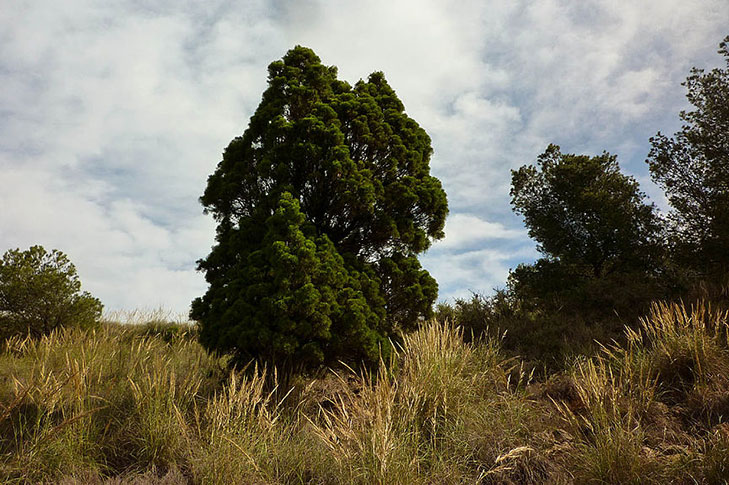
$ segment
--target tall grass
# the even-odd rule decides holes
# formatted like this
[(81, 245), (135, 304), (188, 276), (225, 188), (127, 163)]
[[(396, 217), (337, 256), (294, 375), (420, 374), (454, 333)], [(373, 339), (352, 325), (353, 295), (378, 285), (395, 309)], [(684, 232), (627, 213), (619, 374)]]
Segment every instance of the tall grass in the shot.
[[(498, 477), (503, 479), (516, 471), (518, 466), (506, 466), (505, 460), (525, 459), (529, 433), (519, 433), (535, 424), (524, 421), (514, 428), (499, 426), (517, 415), (528, 419), (524, 397), (517, 397), (519, 383), (511, 381), (513, 363), (500, 356), (498, 341), (488, 340), (473, 344), (464, 344), (461, 330), (450, 325), (431, 322), (415, 333), (404, 338), (404, 343), (391, 366), (382, 365), (377, 375), (359, 374), (356, 386), (345, 386), (331, 409), (322, 409), (320, 423), (312, 422), (316, 433), (327, 445), (333, 456), (343, 483), (478, 483)], [(538, 482), (541, 466), (519, 477), (521, 483)]]
[(243, 371), (229, 371), (226, 358), (208, 355), (196, 341), (194, 328), (182, 322), (167, 323), (143, 317), (137, 325), (106, 324), (96, 331), (60, 330), (37, 340), (15, 337), (4, 342), (0, 350), (0, 483), (237, 483), (241, 484), (540, 483), (722, 483), (729, 479), (729, 428), (725, 422), (729, 392), (729, 346), (726, 314), (706, 304), (684, 305), (656, 304), (638, 330), (627, 330), (625, 344), (604, 347), (600, 356), (577, 358), (568, 370), (538, 382), (519, 359), (505, 357), (497, 337), (464, 342), (462, 329), (449, 323), (430, 322), (406, 337), (392, 359), (371, 372), (341, 367), (316, 376), (280, 379), (275, 369), (257, 368), (254, 362)]
[[(571, 406), (563, 402), (556, 404), (571, 429), (578, 437), (575, 467), (583, 481), (598, 483), (664, 483), (690, 477), (694, 483), (701, 483), (709, 476), (729, 480), (728, 462), (713, 458), (717, 449), (725, 449), (723, 417), (727, 415), (729, 399), (729, 353), (727, 349), (727, 313), (713, 310), (709, 303), (699, 302), (689, 307), (675, 303), (655, 303), (639, 329), (626, 328), (626, 346), (603, 347), (603, 356), (576, 362), (570, 375), (578, 399)], [(725, 483), (711, 478), (708, 483)], [(713, 438), (704, 437), (708, 430)]]
[(191, 340), (181, 340), (170, 344), (158, 338), (144, 338), (132, 330), (107, 326), (97, 331), (59, 330), (38, 340), (16, 339), (7, 343), (5, 352), (0, 355), (1, 383), (0, 396), (7, 405), (0, 425), (4, 432), (0, 448), (6, 457), (5, 464), (16, 471), (25, 470), (22, 474), (11, 472), (7, 479), (41, 480), (92, 468), (104, 473), (115, 473), (136, 468), (143, 469), (151, 465), (166, 467), (175, 462), (182, 450), (180, 427), (181, 417), (192, 412), (197, 398), (212, 392), (223, 367)]

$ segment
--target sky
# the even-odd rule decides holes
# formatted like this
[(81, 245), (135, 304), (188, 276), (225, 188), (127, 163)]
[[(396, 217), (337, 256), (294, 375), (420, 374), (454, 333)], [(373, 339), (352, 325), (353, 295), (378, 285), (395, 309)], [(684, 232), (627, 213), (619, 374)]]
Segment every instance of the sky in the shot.
[(174, 0), (36, 1), (2, 0), (0, 20), (0, 251), (39, 244), (64, 251), (77, 267), (83, 286), (111, 310), (158, 309), (186, 315), (192, 299), (205, 293), (206, 285), (194, 262), (207, 255), (214, 240), (214, 223), (197, 201), (229, 140), (242, 134), (266, 87), (267, 66), (297, 44), (313, 48), (325, 64), (338, 66), (340, 78), (352, 83), (382, 70), (409, 113), (432, 137), (431, 172), (443, 181), (450, 207), (445, 239), (436, 243), (420, 260), (439, 283), (441, 302), (503, 287), (510, 268), (539, 256), (523, 225), (509, 206), (510, 170), (534, 162), (550, 142), (560, 145), (563, 152), (596, 155), (606, 151), (617, 155), (623, 171), (635, 177), (652, 202), (665, 209), (665, 199), (650, 180), (645, 162), (650, 138), (658, 131), (670, 134), (680, 129), (679, 111), (688, 108), (682, 83), (692, 66), (710, 68), (722, 65), (717, 45), (729, 32), (728, 0), (462, 0), (454, 3), (443, 0), (288, 0), (206, 1)]

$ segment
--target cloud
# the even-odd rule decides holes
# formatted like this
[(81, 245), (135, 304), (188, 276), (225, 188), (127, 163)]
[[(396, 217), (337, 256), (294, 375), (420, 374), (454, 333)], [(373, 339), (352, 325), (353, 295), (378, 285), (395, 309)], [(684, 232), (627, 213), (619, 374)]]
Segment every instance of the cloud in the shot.
[(473, 293), (490, 294), (492, 290), (505, 287), (509, 271), (525, 259), (533, 259), (536, 255), (536, 251), (532, 248), (524, 246), (516, 248), (484, 249), (442, 253), (429, 252), (422, 258), (425, 266), (435, 275), (441, 289), (439, 299), (446, 300), (456, 297), (463, 298)]
[[(206, 255), (213, 241), (214, 225), (196, 202), (228, 141), (242, 133), (266, 86), (266, 65), (297, 43), (313, 47), (325, 63), (338, 65), (341, 78), (354, 82), (377, 70), (383, 71), (410, 113), (432, 136), (434, 151), (431, 166), (448, 193), (451, 212), (445, 241), (435, 244), (422, 261), (440, 283), (442, 298), (501, 286), (509, 268), (535, 257), (534, 246), (509, 208), (509, 170), (533, 161), (549, 142), (559, 143), (564, 151), (594, 154), (606, 150), (618, 154), (622, 166), (641, 181), (649, 182), (644, 162), (648, 137), (660, 130), (669, 134), (681, 127), (676, 113), (687, 106), (680, 83), (693, 65), (710, 67), (719, 63), (715, 52), (729, 21), (725, 0), (617, 2), (593, 0), (583, 2), (507, 0), (448, 2), (433, 0), (355, 2), (351, 0), (148, 1), (8, 2), (0, 12), (0, 249), (40, 244), (65, 250), (78, 267), (84, 286), (112, 308), (165, 306), (181, 314), (206, 285), (194, 262)], [(647, 182), (645, 191), (657, 198), (661, 193)]]
[(525, 236), (525, 231), (521, 229), (509, 229), (502, 224), (497, 222), (489, 222), (472, 215), (459, 213), (453, 215), (447, 220), (445, 230), (446, 235), (445, 239), (441, 242), (436, 243), (436, 247), (440, 249), (447, 249), (451, 250), (468, 247), (482, 246), (491, 240), (498, 239), (523, 239)]

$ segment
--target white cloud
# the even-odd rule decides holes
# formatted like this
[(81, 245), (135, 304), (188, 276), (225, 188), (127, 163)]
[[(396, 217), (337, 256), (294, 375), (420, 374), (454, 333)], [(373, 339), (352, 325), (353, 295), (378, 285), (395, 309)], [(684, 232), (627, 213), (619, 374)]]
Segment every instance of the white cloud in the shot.
[(502, 223), (485, 221), (476, 216), (456, 213), (448, 218), (445, 229), (446, 236), (444, 240), (435, 244), (435, 247), (439, 249), (450, 249), (450, 250), (478, 245), (488, 244), (488, 241), (496, 239), (523, 239), (526, 231), (506, 228)]
[[(451, 208), (446, 240), (435, 245), (423, 261), (439, 281), (443, 297), (502, 285), (509, 267), (536, 255), (509, 206), (509, 170), (534, 160), (550, 141), (559, 143), (566, 152), (616, 152), (623, 167), (644, 182), (648, 137), (659, 130), (670, 133), (680, 126), (676, 113), (686, 105), (680, 84), (692, 65), (717, 65), (716, 46), (724, 36), (729, 17), (725, 0), (653, 0), (641, 2), (590, 0), (584, 2), (507, 0), (448, 2), (437, 1), (269, 0), (192, 2), (140, 0), (53, 2), (8, 0), (0, 13), (0, 250), (39, 243), (64, 250), (78, 266), (84, 285), (112, 308), (166, 306), (183, 313), (191, 299), (205, 291), (202, 276), (194, 271), (194, 261), (209, 252), (215, 229), (196, 201), (226, 144), (244, 130), (266, 84), (266, 65), (295, 44), (310, 45), (326, 63), (338, 65), (341, 77), (351, 82), (382, 69), (412, 116), (430, 133), (435, 149), (431, 170), (444, 181)], [(660, 195), (650, 184), (647, 193)]]
[(194, 262), (212, 243), (214, 228), (212, 222), (200, 216), (187, 221), (176, 221), (176, 226), (166, 227), (140, 215), (142, 211), (136, 202), (126, 199), (113, 200), (107, 207), (86, 199), (77, 187), (71, 187), (43, 172), (22, 168), (3, 170), (3, 190), (0, 195), (0, 227), (10, 227), (15, 230), (10, 234), (1, 234), (5, 248), (17, 247), (26, 248), (34, 244), (43, 244), (47, 249), (59, 248), (66, 252), (77, 267), (85, 289), (100, 297), (113, 308), (122, 306), (169, 307), (181, 312), (188, 306), (192, 297), (202, 293), (206, 286), (194, 269)]
[(435, 275), (441, 289), (446, 288), (446, 292), (440, 291), (440, 299), (445, 300), (451, 297), (466, 297), (472, 293), (489, 293), (494, 289), (505, 287), (507, 277), (511, 268), (515, 267), (517, 262), (524, 259), (533, 259), (537, 253), (531, 248), (522, 247), (511, 251), (505, 248), (495, 249), (481, 249), (441, 254), (427, 253), (423, 260), (424, 264)]

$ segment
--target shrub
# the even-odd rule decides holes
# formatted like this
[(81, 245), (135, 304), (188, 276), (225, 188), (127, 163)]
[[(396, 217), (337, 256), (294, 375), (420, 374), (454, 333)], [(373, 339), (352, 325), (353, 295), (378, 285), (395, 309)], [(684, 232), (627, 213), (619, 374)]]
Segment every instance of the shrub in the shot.
[[(616, 326), (622, 328), (622, 323), (605, 320), (588, 320), (576, 311), (534, 299), (529, 300), (516, 297), (513, 290), (500, 290), (490, 297), (474, 293), (470, 299), (457, 298), (453, 304), (440, 303), (436, 310), (436, 318), (441, 322), (450, 322), (462, 328), (464, 340), (468, 341), (477, 340), (484, 336), (500, 339), (502, 348), (507, 354), (520, 357), (541, 371), (563, 369), (566, 362), (575, 355), (581, 353), (591, 354), (600, 348), (594, 341), (609, 342), (617, 333)], [(612, 320), (616, 320), (616, 315), (612, 314)]]
[(88, 328), (96, 325), (100, 318), (103, 306), (99, 300), (93, 297), (87, 292), (80, 292), (81, 284), (74, 266), (65, 254), (57, 250), (47, 251), (41, 246), (36, 245), (25, 251), (18, 249), (7, 251), (0, 261), (0, 337), (5, 337), (15, 334), (29, 334), (36, 336), (46, 334), (58, 327), (73, 326)]

